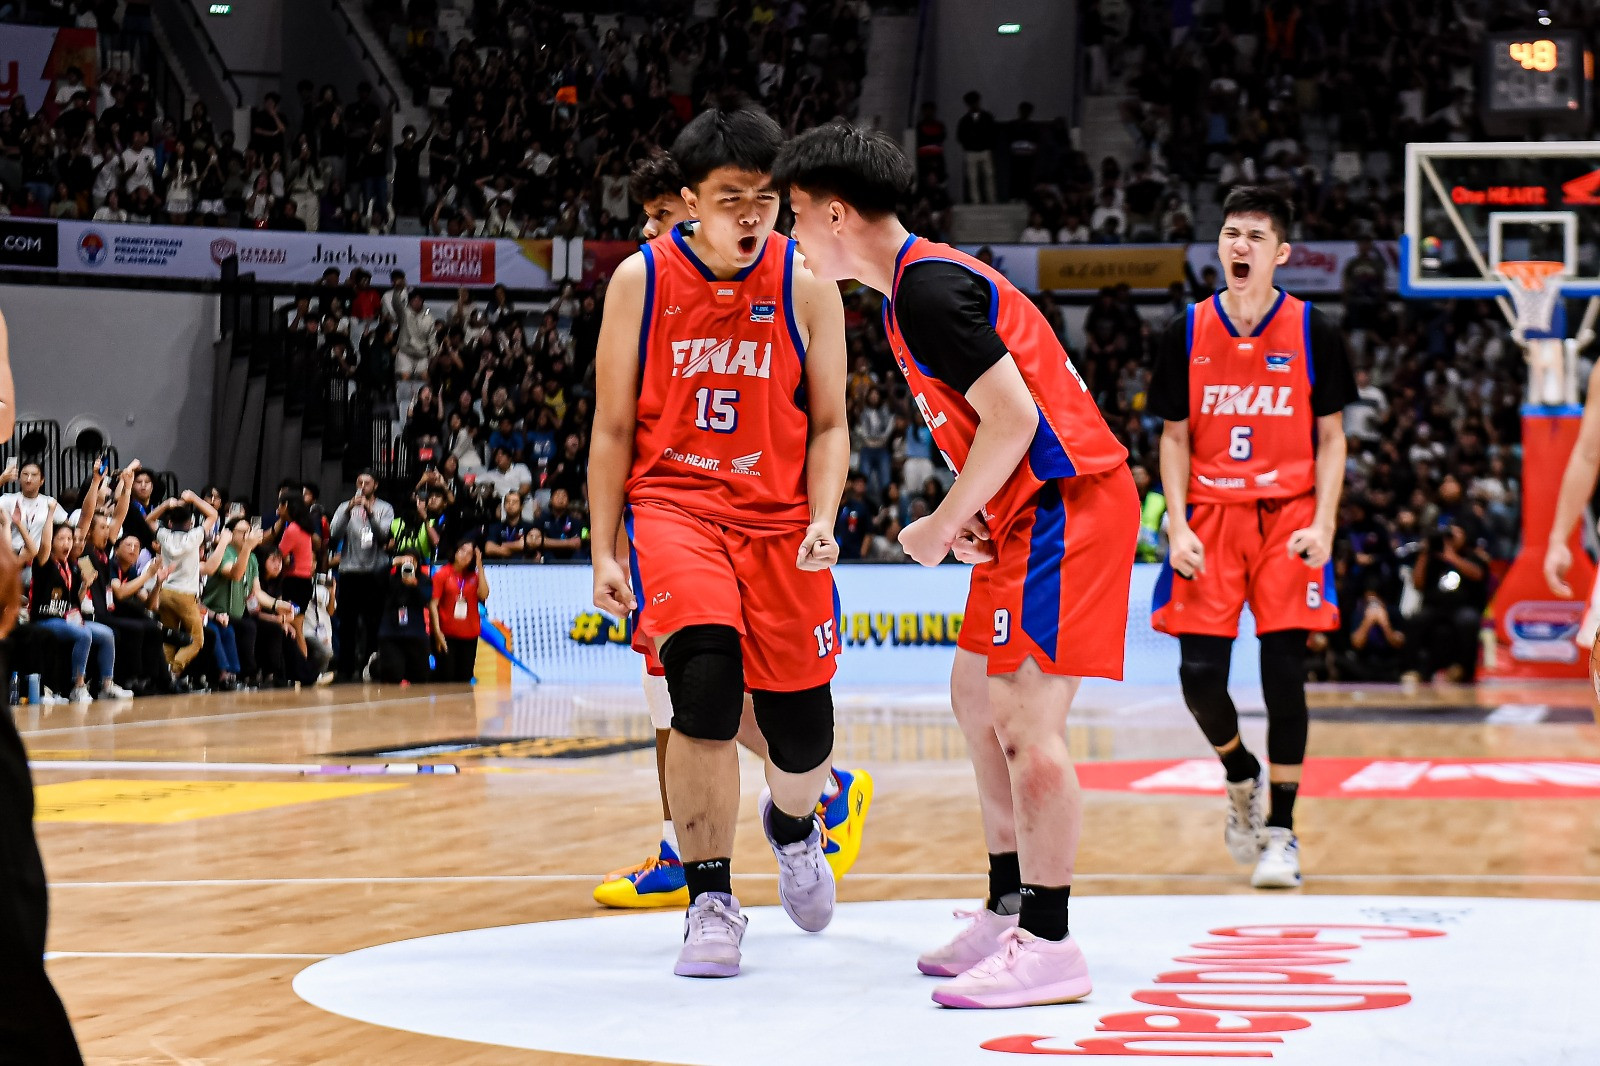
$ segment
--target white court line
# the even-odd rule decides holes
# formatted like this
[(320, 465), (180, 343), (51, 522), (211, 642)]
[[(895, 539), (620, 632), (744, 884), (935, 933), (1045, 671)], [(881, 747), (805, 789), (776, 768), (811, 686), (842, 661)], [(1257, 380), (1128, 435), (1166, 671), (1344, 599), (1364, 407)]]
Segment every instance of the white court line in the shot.
[(390, 700), (377, 700), (335, 704), (315, 704), (294, 708), (281, 708), (162, 719), (145, 719), (128, 722), (112, 722), (33, 730), (18, 730), (27, 738), (78, 733), (85, 731), (109, 729), (128, 729), (153, 726), (194, 724), (293, 715), (303, 715), (326, 711), (336, 711), (357, 708), (381, 709), (405, 704), (436, 701), (441, 697), (437, 694)]
[[(519, 875), (467, 875), (198, 879), (123, 881), (50, 882), (50, 888), (237, 887), (315, 884), (368, 885), (372, 884), (593, 883), (601, 878), (601, 874), (523, 874)], [(1465, 874), (1457, 873), (1425, 874), (1306, 874), (1307, 882), (1324, 883), (1387, 881), (1401, 883), (1496, 883), (1564, 885), (1600, 885), (1600, 876), (1572, 875)], [(1182, 873), (1125, 873), (1077, 873), (1075, 882), (1121, 882), (1155, 880), (1202, 882), (1237, 882), (1240, 874)], [(986, 877), (986, 873), (874, 873), (859, 871), (852, 875), (853, 880), (928, 881), (974, 880)], [(735, 879), (775, 881), (776, 873), (733, 873)]]
[(262, 953), (240, 952), (131, 952), (109, 951), (50, 951), (45, 954), (46, 961), (67, 958), (165, 959), (178, 959), (269, 960), (318, 960), (330, 958), (331, 954), (319, 953)]

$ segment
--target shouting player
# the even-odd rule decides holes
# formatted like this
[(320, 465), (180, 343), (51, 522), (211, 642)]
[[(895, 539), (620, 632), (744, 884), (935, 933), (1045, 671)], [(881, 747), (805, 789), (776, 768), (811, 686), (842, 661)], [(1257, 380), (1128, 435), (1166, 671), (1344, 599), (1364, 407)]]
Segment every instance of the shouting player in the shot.
[(1113, 436), (1043, 315), (999, 273), (967, 254), (908, 234), (894, 213), (914, 182), (914, 169), (889, 135), (834, 123), (805, 132), (784, 148), (774, 172), (795, 213), (794, 235), (811, 270), (821, 278), (856, 278), (885, 295), (884, 318), (894, 355), (937, 444), (958, 477), (936, 511), (904, 528), (899, 540), (921, 565), (937, 565), (956, 547), (958, 559), (983, 560), (974, 570), (951, 682), (953, 708), (971, 749), (990, 860), (990, 898), (970, 927), (948, 945), (919, 959), (922, 972), (955, 978), (933, 992), (935, 1002), (954, 1007), (1009, 1007), (1080, 1000), (1091, 988), (1086, 961), (1068, 932), (1068, 903), (1081, 825), (1080, 792), (1065, 738), (1066, 714), (1083, 676), (1121, 677), (1129, 584), (1139, 525), (1139, 504), (1122, 445)]
[[(664, 673), (650, 641), (636, 628), (635, 647), (645, 658), (643, 685), (647, 708), (656, 730), (657, 771), (663, 815), (662, 835), (657, 854), (637, 866), (609, 873), (592, 894), (597, 902), (613, 908), (684, 907), (690, 902), (666, 785), (665, 759), (671, 732), (671, 704)], [(859, 855), (864, 824), (873, 796), (873, 778), (864, 770), (835, 770), (828, 776), (817, 811), (823, 837), (824, 853), (836, 879), (842, 879)], [(650, 241), (674, 227), (693, 223), (682, 194), (684, 181), (672, 156), (658, 149), (636, 163), (629, 178), (632, 198), (643, 206), (645, 217), (641, 232)], [(737, 741), (765, 761), (769, 752), (754, 719), (750, 697), (746, 694)], [(627, 553), (625, 536), (619, 544), (619, 558)]]
[[(773, 233), (780, 200), (769, 173), (783, 133), (763, 111), (748, 107), (705, 111), (686, 126), (672, 148), (684, 180), (686, 206), (700, 223), (689, 236), (674, 227), (619, 266), (609, 292), (597, 359), (597, 406), (590, 469), (595, 605), (616, 617), (638, 607), (638, 626), (655, 645), (667, 678), (673, 713), (665, 774), (690, 900), (676, 974), (721, 978), (738, 974), (745, 919), (731, 890), (730, 870), (739, 795), (736, 738), (746, 687), (768, 749), (761, 824), (779, 862), (779, 898), (796, 925), (817, 932), (831, 921), (835, 889), (814, 810), (828, 776), (833, 738), (832, 680), (838, 648), (835, 593), (828, 569), (838, 558), (832, 527), (848, 465), (849, 442), (844, 407), (845, 356), (842, 303), (836, 286), (818, 281), (798, 262), (792, 242)], [(631, 542), (631, 577), (614, 550), (624, 513)]]
[[(1356, 396), (1354, 380), (1339, 329), (1310, 305), (1273, 287), (1274, 270), (1289, 259), (1290, 205), (1277, 191), (1246, 186), (1229, 193), (1218, 246), (1227, 286), (1170, 325), (1161, 341), (1148, 394), (1148, 411), (1165, 420), (1159, 457), (1169, 513), (1169, 557), (1155, 587), (1152, 626), (1181, 640), (1180, 681), (1186, 704), (1222, 761), (1229, 786), (1225, 843), (1236, 861), (1255, 864), (1251, 882), (1257, 888), (1297, 887), (1302, 879), (1293, 816), (1308, 732), (1304, 662), (1308, 632), (1337, 630), (1339, 615), (1330, 559), (1347, 452), (1340, 411)], [(1244, 602), (1249, 602), (1260, 638), (1260, 670), (1268, 720), (1270, 811), (1263, 826), (1261, 763), (1240, 741), (1237, 712), (1228, 692), (1231, 651)]]

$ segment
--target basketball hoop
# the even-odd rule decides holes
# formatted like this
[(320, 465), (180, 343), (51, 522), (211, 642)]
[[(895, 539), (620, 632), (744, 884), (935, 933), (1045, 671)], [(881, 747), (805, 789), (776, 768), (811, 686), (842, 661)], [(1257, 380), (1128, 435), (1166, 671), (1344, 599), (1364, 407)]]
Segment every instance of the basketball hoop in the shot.
[(1508, 291), (1515, 309), (1516, 329), (1525, 333), (1529, 331), (1544, 332), (1551, 329), (1556, 303), (1560, 296), (1561, 278), (1566, 265), (1558, 261), (1531, 260), (1527, 261), (1502, 261), (1497, 264), (1497, 273), (1506, 280)]

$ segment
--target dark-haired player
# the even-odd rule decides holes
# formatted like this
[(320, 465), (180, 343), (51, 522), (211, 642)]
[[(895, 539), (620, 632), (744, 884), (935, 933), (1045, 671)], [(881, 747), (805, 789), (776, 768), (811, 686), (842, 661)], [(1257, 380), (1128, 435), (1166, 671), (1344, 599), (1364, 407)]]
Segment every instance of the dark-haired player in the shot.
[[(636, 866), (613, 871), (592, 891), (596, 902), (615, 909), (687, 906), (689, 898), (666, 782), (666, 753), (671, 737), (672, 708), (666, 680), (652, 642), (636, 629), (633, 646), (646, 658), (642, 682), (647, 708), (656, 732), (658, 782), (662, 804), (662, 834), (657, 853)], [(826, 781), (816, 809), (823, 836), (824, 854), (837, 880), (843, 878), (859, 856), (864, 826), (873, 796), (873, 779), (866, 770), (834, 770)], [(659, 149), (635, 163), (630, 176), (630, 195), (643, 206), (645, 217), (641, 232), (650, 241), (671, 228), (693, 221), (682, 195), (684, 180), (671, 155)], [(750, 697), (746, 695), (737, 740), (764, 761), (768, 758), (767, 745), (754, 721)], [(619, 546), (619, 558), (627, 554), (625, 539)]]
[(1068, 903), (1081, 824), (1080, 792), (1065, 738), (1066, 714), (1083, 676), (1121, 677), (1129, 584), (1139, 524), (1139, 504), (1123, 447), (1113, 436), (1043, 315), (998, 272), (967, 254), (908, 234), (894, 213), (913, 183), (914, 170), (890, 137), (835, 124), (807, 131), (784, 148), (774, 176), (790, 192), (797, 240), (813, 273), (828, 279), (856, 278), (884, 294), (885, 323), (897, 363), (956, 480), (938, 509), (903, 529), (900, 539), (912, 559), (935, 566), (954, 548), (958, 558), (976, 562), (951, 681), (952, 704), (968, 742), (978, 782), (990, 868), (989, 904), (953, 942), (918, 959), (922, 972), (956, 978), (934, 990), (935, 1002), (956, 1007), (1010, 1007), (1079, 1000), (1092, 988), (1086, 963), (1068, 929)]
[[(684, 127), (671, 152), (683, 175), (686, 205), (700, 223), (688, 236), (674, 226), (618, 267), (609, 290), (597, 358), (597, 404), (590, 470), (595, 604), (615, 617), (638, 608), (638, 626), (655, 644), (668, 681), (673, 717), (665, 768), (690, 901), (676, 974), (719, 978), (738, 974), (745, 919), (731, 890), (730, 869), (739, 791), (736, 738), (746, 688), (769, 749), (761, 822), (778, 860), (780, 899), (798, 926), (816, 932), (831, 921), (835, 888), (814, 809), (829, 773), (833, 736), (832, 679), (838, 647), (835, 592), (828, 569), (838, 557), (831, 530), (848, 465), (842, 301), (835, 286), (818, 281), (798, 262), (792, 242), (772, 233), (780, 202), (769, 171), (783, 139), (778, 125), (758, 109), (708, 109)], [(628, 566), (615, 553), (624, 516), (632, 547)]]
[[(1237, 862), (1256, 864), (1250, 883), (1259, 888), (1292, 888), (1302, 882), (1293, 814), (1308, 734), (1304, 658), (1308, 632), (1338, 629), (1339, 614), (1330, 558), (1347, 454), (1341, 412), (1357, 393), (1340, 331), (1312, 306), (1274, 287), (1274, 270), (1289, 259), (1290, 204), (1267, 187), (1242, 187), (1227, 196), (1218, 246), (1227, 286), (1169, 326), (1159, 345), (1146, 409), (1166, 421), (1160, 445), (1161, 475), (1168, 499), (1170, 551), (1154, 593), (1152, 626), (1181, 640), (1180, 680), (1186, 703), (1225, 767), (1229, 802), (1224, 842)], [(1261, 678), (1268, 719), (1270, 813), (1263, 817), (1262, 767), (1242, 743), (1228, 685), (1231, 651), (1242, 606), (1248, 601), (1260, 636)]]

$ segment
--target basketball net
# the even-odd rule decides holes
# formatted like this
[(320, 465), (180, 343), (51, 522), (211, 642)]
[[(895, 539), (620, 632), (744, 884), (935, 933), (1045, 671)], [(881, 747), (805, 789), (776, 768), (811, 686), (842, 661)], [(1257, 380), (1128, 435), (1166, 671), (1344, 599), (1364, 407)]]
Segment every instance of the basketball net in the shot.
[(1560, 295), (1561, 277), (1566, 265), (1557, 261), (1504, 261), (1497, 264), (1497, 272), (1507, 283), (1508, 290), (1515, 309), (1516, 328), (1521, 331), (1545, 332), (1551, 328), (1556, 303)]

